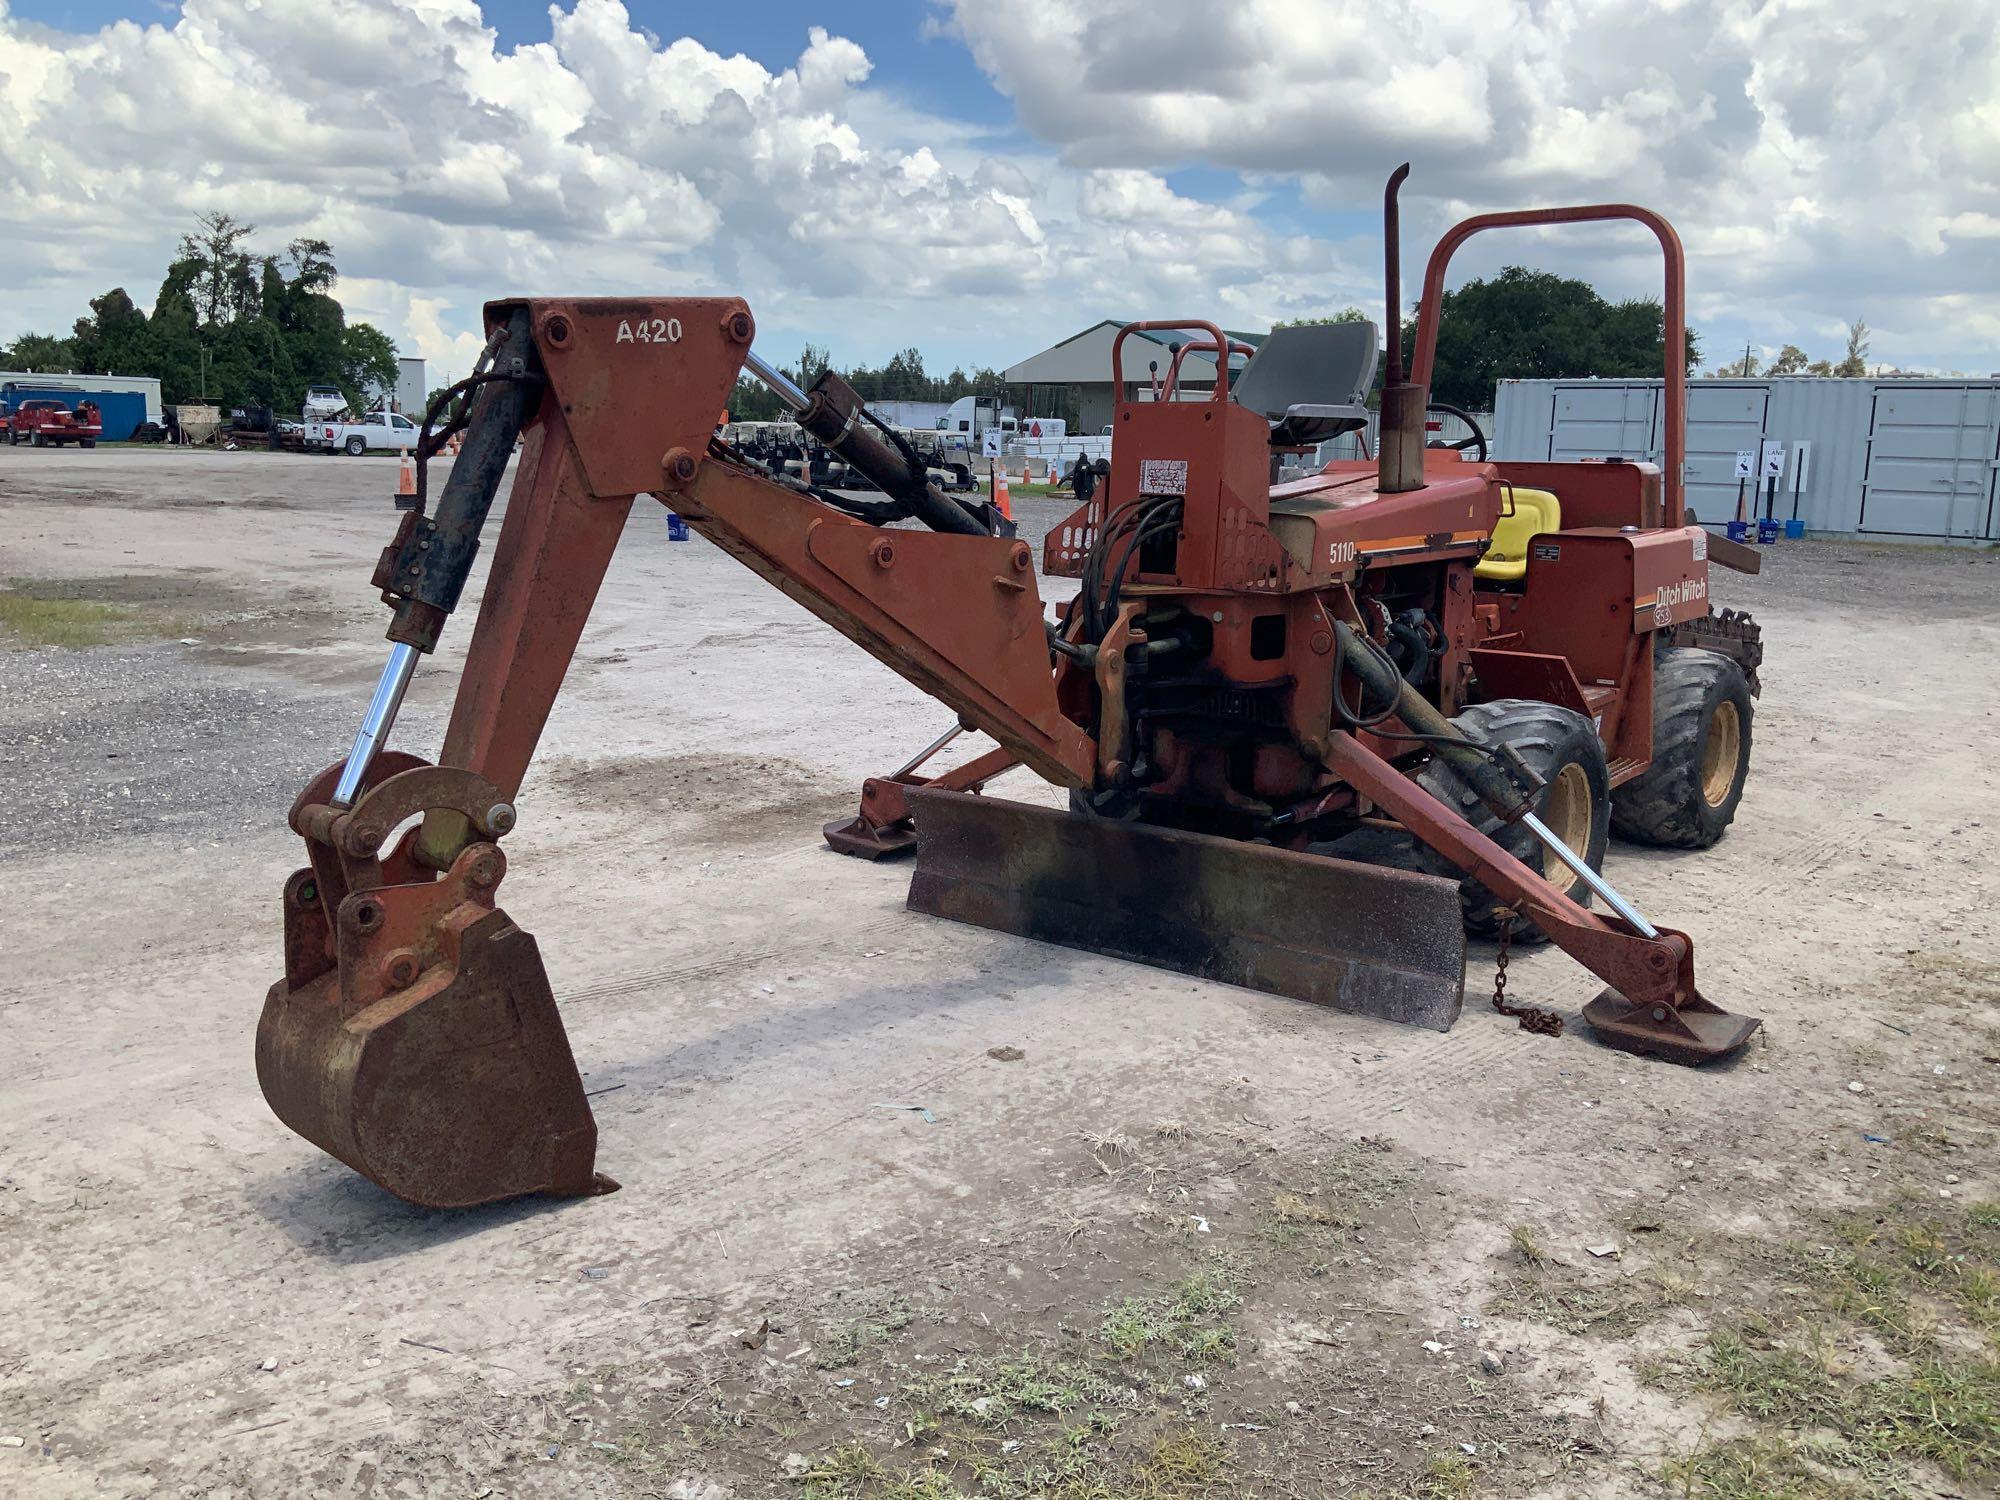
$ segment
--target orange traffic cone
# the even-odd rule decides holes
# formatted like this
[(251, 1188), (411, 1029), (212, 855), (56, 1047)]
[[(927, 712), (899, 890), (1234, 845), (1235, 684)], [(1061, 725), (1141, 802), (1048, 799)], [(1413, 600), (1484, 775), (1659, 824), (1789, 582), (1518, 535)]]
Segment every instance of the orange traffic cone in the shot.
[(996, 483), (994, 503), (1003, 517), (1010, 521), (1014, 519), (1011, 505), (1007, 472), (1002, 468), (996, 471)]
[(401, 450), (397, 498), (412, 497), (416, 494), (416, 474), (414, 462), (407, 450)]

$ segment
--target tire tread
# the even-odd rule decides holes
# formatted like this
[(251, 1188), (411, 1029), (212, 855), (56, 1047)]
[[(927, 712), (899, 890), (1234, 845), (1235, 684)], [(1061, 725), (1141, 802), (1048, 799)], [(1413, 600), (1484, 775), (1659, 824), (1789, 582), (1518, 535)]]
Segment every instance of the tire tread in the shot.
[(1623, 837), (1663, 847), (1697, 849), (1712, 846), (1734, 818), (1734, 799), (1720, 819), (1705, 816), (1699, 774), (1705, 712), (1718, 686), (1727, 696), (1732, 680), (1743, 689), (1739, 712), (1746, 741), (1752, 730), (1748, 685), (1734, 660), (1702, 648), (1671, 648), (1660, 652), (1655, 669), (1654, 759), (1646, 771), (1612, 793), (1612, 828)]

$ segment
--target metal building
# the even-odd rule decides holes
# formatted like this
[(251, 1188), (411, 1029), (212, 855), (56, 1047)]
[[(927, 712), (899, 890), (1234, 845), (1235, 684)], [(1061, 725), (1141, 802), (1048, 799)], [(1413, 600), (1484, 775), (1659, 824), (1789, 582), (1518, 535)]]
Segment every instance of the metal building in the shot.
[[(1740, 492), (1745, 516), (1797, 517), (1811, 534), (1898, 540), (2000, 540), (2000, 379), (1894, 380), (1783, 377), (1746, 380), (1695, 379), (1688, 383), (1686, 492), (1689, 509), (1706, 524), (1718, 525), (1736, 516)], [(1493, 437), (1496, 457), (1516, 461), (1616, 457), (1661, 462), (1661, 380), (1520, 380), (1499, 383)], [(1775, 491), (1766, 469), (1767, 445), (1774, 445)], [(1752, 478), (1738, 478), (1745, 454), (1751, 455)]]
[(395, 409), (408, 415), (421, 416), (425, 408), (428, 395), (426, 384), (426, 363), (422, 357), (399, 357), (397, 381), (394, 393)]

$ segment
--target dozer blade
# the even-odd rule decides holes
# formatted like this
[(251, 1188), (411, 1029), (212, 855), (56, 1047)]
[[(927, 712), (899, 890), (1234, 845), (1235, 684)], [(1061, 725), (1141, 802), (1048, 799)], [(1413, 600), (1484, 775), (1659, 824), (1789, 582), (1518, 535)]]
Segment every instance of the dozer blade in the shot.
[(464, 859), (444, 882), (360, 891), (341, 902), (335, 925), (335, 964), (306, 978), (297, 962), (313, 945), (312, 873), (300, 870), (286, 889), (289, 977), (271, 987), (258, 1028), (256, 1058), (260, 1083), (271, 1108), (289, 1127), (400, 1198), (427, 1207), (461, 1207), (536, 1193), (578, 1195), (611, 1190), (616, 1184), (592, 1174), (597, 1132), (534, 939), (476, 891), (463, 889)]
[(911, 789), (909, 801), (922, 835), (908, 901), (912, 910), (1406, 1024), (1448, 1030), (1461, 1012), (1465, 941), (1457, 883), (1450, 880), (950, 791)]

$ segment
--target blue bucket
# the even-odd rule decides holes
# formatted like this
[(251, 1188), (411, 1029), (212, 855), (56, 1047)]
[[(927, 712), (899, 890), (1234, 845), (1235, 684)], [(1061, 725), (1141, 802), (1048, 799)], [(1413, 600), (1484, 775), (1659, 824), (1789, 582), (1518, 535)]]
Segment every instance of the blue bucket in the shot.
[(670, 510), (667, 514), (669, 540), (673, 542), (684, 542), (690, 540), (691, 532), (684, 519)]
[(1801, 519), (1791, 518), (1786, 521), (1784, 531), (1786, 538), (1795, 540), (1804, 538), (1805, 532), (1805, 524)]
[(1750, 528), (1750, 523), (1745, 521), (1732, 520), (1727, 522), (1725, 528), (1727, 539), (1732, 542), (1742, 543), (1747, 540)]
[(1757, 522), (1758, 542), (1762, 545), (1771, 545), (1777, 541), (1781, 533), (1781, 523), (1775, 518), (1765, 517)]

